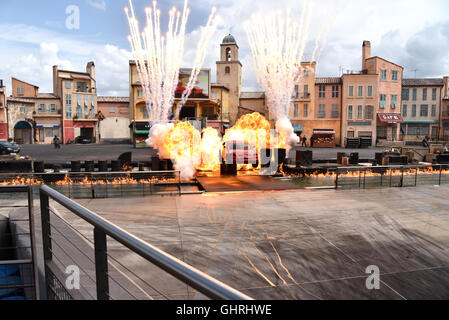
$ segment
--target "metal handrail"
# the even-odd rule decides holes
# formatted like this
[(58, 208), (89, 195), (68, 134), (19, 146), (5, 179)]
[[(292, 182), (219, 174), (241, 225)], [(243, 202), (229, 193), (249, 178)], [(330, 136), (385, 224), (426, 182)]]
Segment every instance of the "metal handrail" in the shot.
[(161, 250), (138, 238), (94, 213), (86, 208), (64, 196), (51, 188), (47, 186), (40, 186), (41, 197), (49, 197), (84, 220), (92, 225), (98, 230), (104, 233), (147, 260), (151, 262), (163, 270), (195, 289), (209, 298), (219, 300), (251, 300), (253, 299), (219, 281), (185, 263)]

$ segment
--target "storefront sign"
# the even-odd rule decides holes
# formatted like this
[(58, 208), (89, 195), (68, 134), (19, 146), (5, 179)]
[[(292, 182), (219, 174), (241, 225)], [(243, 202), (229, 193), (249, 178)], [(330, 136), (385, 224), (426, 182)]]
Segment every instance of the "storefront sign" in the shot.
[(378, 113), (379, 120), (382, 122), (391, 124), (398, 123), (404, 123), (404, 121), (401, 115), (400, 114), (388, 113), (380, 113), (379, 115)]

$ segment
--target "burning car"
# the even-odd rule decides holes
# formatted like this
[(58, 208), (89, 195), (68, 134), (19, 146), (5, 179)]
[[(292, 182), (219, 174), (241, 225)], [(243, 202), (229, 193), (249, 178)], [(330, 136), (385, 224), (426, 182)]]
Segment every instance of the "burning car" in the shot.
[(259, 164), (259, 157), (255, 147), (243, 141), (238, 141), (232, 140), (234, 141), (228, 141), (223, 144), (223, 158), (226, 164), (233, 164), (242, 165), (251, 164), (255, 168), (257, 168)]

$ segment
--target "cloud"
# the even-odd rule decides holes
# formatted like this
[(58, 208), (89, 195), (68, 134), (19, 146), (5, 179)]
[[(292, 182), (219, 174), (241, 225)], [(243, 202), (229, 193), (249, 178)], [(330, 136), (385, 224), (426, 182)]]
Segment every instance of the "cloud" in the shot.
[(107, 7), (106, 5), (106, 1), (104, 0), (86, 0), (86, 1), (89, 5), (93, 7), (101, 10), (106, 11)]

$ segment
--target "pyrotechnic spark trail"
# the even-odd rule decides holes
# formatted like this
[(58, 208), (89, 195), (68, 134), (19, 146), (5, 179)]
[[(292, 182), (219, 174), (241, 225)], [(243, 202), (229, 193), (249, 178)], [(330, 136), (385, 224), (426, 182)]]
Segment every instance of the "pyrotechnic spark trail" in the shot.
[[(141, 34), (138, 21), (136, 17), (132, 0), (129, 0), (130, 9), (125, 8), (130, 28), (129, 40), (145, 96), (146, 103), (149, 113), (151, 122), (158, 123), (166, 123), (171, 115), (174, 103), (174, 95), (178, 83), (180, 68), (184, 54), (184, 48), (186, 28), (190, 11), (188, 7), (188, 0), (185, 0), (182, 13), (174, 7), (169, 12), (168, 32), (162, 36), (160, 21), (161, 12), (157, 7), (157, 2), (153, 0), (153, 7), (145, 9), (147, 25)], [(204, 60), (207, 46), (216, 28), (216, 10), (214, 7), (199, 41), (193, 69), (181, 102), (177, 107), (182, 107), (193, 88)]]

